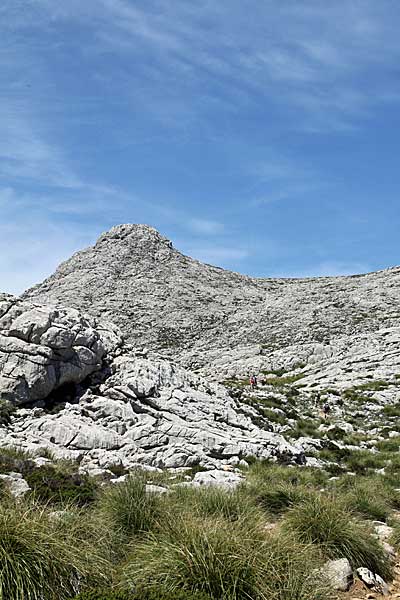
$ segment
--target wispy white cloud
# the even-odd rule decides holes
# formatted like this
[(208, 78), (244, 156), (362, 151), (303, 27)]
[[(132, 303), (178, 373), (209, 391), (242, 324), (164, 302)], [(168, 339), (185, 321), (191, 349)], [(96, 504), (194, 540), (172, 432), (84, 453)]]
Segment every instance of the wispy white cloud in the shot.
[(65, 224), (57, 225), (47, 220), (39, 219), (32, 220), (32, 216), (24, 221), (20, 220), (16, 223), (10, 222), (6, 224), (0, 223), (0, 291), (9, 293), (19, 294), (29, 287), (41, 281), (53, 272), (60, 262), (68, 257), (74, 252), (86, 246), (94, 240), (93, 231), (87, 227), (72, 227)]
[(225, 230), (224, 224), (214, 220), (210, 220), (199, 218), (193, 218), (188, 220), (188, 226), (195, 233), (207, 235), (215, 235), (221, 233)]
[(18, 118), (16, 114), (9, 111), (2, 110), (0, 117), (0, 175), (4, 177), (34, 181), (62, 188), (77, 188), (82, 186), (82, 182), (67, 164), (58, 148), (46, 142), (41, 135), (35, 132), (30, 122), (23, 118)]
[(296, 198), (301, 198), (308, 194), (317, 190), (321, 190), (329, 186), (329, 181), (326, 175), (322, 174), (315, 168), (306, 164), (301, 161), (281, 156), (273, 156), (267, 152), (266, 158), (258, 163), (249, 165), (247, 169), (253, 180), (251, 194), (253, 198), (251, 204), (256, 207), (265, 204)]
[[(400, 55), (400, 43), (391, 13), (398, 16), (396, 5), (389, 2), (376, 3), (372, 0), (350, 3), (345, 0), (328, 4), (323, 0), (307, 3), (287, 2), (277, 7), (274, 2), (244, 4), (235, 0), (227, 4), (205, 2), (197, 3), (195, 7), (183, 2), (171, 4), (165, 0), (138, 2), (127, 0), (71, 0), (67, 3), (55, 3), (50, 0), (3, 0), (9, 11), (3, 10), (14, 27), (36, 26), (51, 28), (59, 22), (78, 23), (88, 30), (82, 52), (111, 54), (135, 60), (136, 75), (121, 64), (112, 73), (113, 86), (124, 86), (125, 93), (130, 87), (137, 101), (143, 96), (142, 108), (154, 111), (166, 125), (178, 127), (182, 121), (166, 117), (169, 112), (175, 116), (188, 108), (187, 98), (192, 112), (200, 114), (216, 101), (235, 107), (238, 101), (247, 102), (285, 104), (292, 107), (294, 114), (287, 126), (317, 131), (350, 130), (379, 106), (396, 100), (398, 91), (392, 77), (384, 76), (397, 66)], [(369, 72), (372, 68), (380, 82), (371, 95)], [(158, 81), (168, 93), (159, 96), (153, 93)], [(201, 101), (196, 100), (196, 92), (201, 90)], [(246, 18), (250, 9), (253, 16), (251, 20)], [(208, 93), (204, 94), (206, 80)]]
[[(387, 12), (369, 0), (362, 3), (339, 2), (328, 6), (325, 2), (314, 2), (307, 5), (289, 2), (277, 11), (275, 3), (253, 4), (255, 18), (250, 23), (243, 17), (248, 8), (237, 2), (230, 3), (229, 8), (207, 3), (196, 5), (196, 11), (176, 3), (173, 10), (166, 2), (133, 5), (126, 0), (102, 0), (103, 15), (107, 15), (107, 29), (100, 27), (100, 35), (108, 35), (102, 39), (117, 51), (137, 53), (136, 38), (141, 37), (151, 50), (157, 53), (157, 60), (162, 66), (159, 76), (169, 78), (179, 72), (185, 85), (189, 82), (196, 87), (206, 77), (215, 77), (216, 88), (221, 78), (226, 89), (248, 89), (258, 93), (259, 99), (287, 103), (303, 115), (304, 121), (297, 120), (297, 125), (311, 130), (314, 116), (316, 121), (314, 130), (327, 129), (347, 130), (378, 105), (389, 101), (392, 83), (384, 78), (384, 69), (394, 67), (400, 56), (400, 45), (396, 31)], [(369, 92), (367, 69), (381, 68), (381, 84), (372, 96)], [(127, 44), (121, 48), (121, 39)]]

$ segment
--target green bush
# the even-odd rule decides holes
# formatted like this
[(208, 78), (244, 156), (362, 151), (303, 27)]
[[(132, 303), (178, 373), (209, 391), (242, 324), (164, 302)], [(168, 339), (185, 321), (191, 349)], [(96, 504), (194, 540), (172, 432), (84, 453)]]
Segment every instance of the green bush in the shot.
[(393, 534), (388, 542), (393, 545), (395, 549), (399, 552), (400, 550), (400, 524), (398, 520), (396, 520), (390, 524), (393, 528)]
[(361, 517), (373, 520), (385, 521), (388, 517), (391, 511), (389, 493), (385, 494), (384, 486), (376, 484), (369, 479), (355, 483), (352, 489), (345, 498), (346, 506), (352, 511), (358, 513)]
[(125, 536), (129, 536), (149, 531), (156, 526), (157, 519), (160, 515), (160, 498), (155, 494), (146, 493), (146, 477), (141, 473), (137, 473), (128, 477), (125, 482), (108, 487), (100, 499), (99, 506), (100, 512), (116, 533)]
[(73, 503), (82, 506), (92, 503), (96, 497), (97, 486), (92, 478), (75, 472), (64, 471), (51, 465), (46, 465), (39, 467), (35, 467), (24, 474), (26, 481), (32, 489), (32, 493), (36, 499), (46, 502), (58, 503)]
[(383, 408), (383, 414), (388, 417), (400, 417), (400, 403), (399, 403), (392, 405), (388, 405)]
[(253, 493), (256, 503), (264, 510), (273, 514), (279, 514), (285, 511), (299, 502), (303, 499), (306, 492), (305, 488), (303, 486), (295, 485), (288, 483), (281, 483), (273, 487), (267, 484), (262, 485), (258, 487), (253, 488)]
[(319, 453), (319, 458), (330, 461), (339, 462), (346, 460), (352, 455), (352, 451), (346, 448), (342, 448), (333, 444), (328, 448), (322, 449)]
[(167, 530), (157, 536), (153, 535), (133, 548), (133, 553), (124, 570), (124, 584), (130, 588), (138, 586), (156, 593), (160, 587), (171, 591), (182, 590), (188, 598), (193, 591), (205, 593), (213, 600), (286, 600), (313, 600), (326, 598), (326, 592), (311, 574), (318, 563), (315, 555), (306, 547), (296, 542), (292, 538), (267, 536), (262, 530), (261, 523), (250, 526), (248, 522), (229, 522), (223, 519), (200, 519), (187, 517), (171, 522)]
[(222, 517), (230, 521), (235, 521), (246, 518), (251, 519), (255, 516), (257, 512), (255, 504), (242, 488), (234, 491), (213, 487), (209, 487), (205, 486), (200, 488), (184, 487), (177, 487), (171, 496), (170, 496), (167, 509), (171, 512), (175, 509), (178, 513), (184, 510), (188, 511), (199, 516), (208, 517), (213, 516), (218, 517)]
[(269, 385), (276, 387), (286, 386), (296, 382), (306, 376), (303, 372), (299, 374), (291, 375), (280, 377), (279, 376), (270, 378), (264, 378), (264, 384)]
[(326, 473), (320, 469), (307, 468), (303, 467), (293, 466), (288, 467), (264, 460), (260, 460), (253, 463), (247, 473), (246, 479), (249, 484), (256, 486), (264, 484), (268, 484), (272, 487), (281, 484), (289, 483), (295, 486), (303, 485), (308, 487), (312, 487), (324, 485), (328, 479)]
[(384, 461), (383, 456), (378, 453), (374, 453), (370, 451), (366, 450), (358, 450), (350, 453), (346, 458), (346, 463), (349, 470), (361, 475), (368, 474), (372, 470), (380, 468), (384, 465)]
[(381, 391), (385, 389), (391, 385), (390, 382), (389, 382), (382, 380), (375, 380), (373, 381), (367, 382), (354, 387), (353, 390), (366, 391)]
[(295, 427), (290, 433), (293, 438), (297, 439), (300, 437), (306, 437), (321, 438), (323, 434), (317, 430), (319, 425), (320, 425), (320, 421), (316, 421), (311, 419), (297, 419)]
[(92, 580), (100, 582), (106, 580), (107, 564), (96, 553), (82, 538), (78, 542), (72, 533), (61, 526), (59, 520), (50, 517), (45, 509), (19, 502), (13, 504), (0, 506), (0, 599), (18, 600), (66, 600), (75, 594), (79, 583)]
[(284, 415), (280, 413), (273, 411), (272, 409), (259, 407), (259, 410), (260, 414), (269, 421), (273, 423), (276, 423), (281, 425), (285, 425), (287, 421), (287, 417)]
[(382, 452), (399, 452), (400, 448), (400, 437), (396, 437), (394, 438), (386, 439), (386, 440), (378, 442), (376, 446), (377, 449)]
[(389, 560), (378, 540), (372, 537), (370, 529), (362, 523), (353, 518), (347, 509), (343, 500), (333, 495), (316, 493), (310, 495), (299, 504), (288, 511), (283, 525), (284, 529), (293, 532), (301, 542), (315, 544), (321, 548), (328, 559), (347, 558), (354, 568), (365, 566), (385, 578), (391, 575), (391, 570)]
[(31, 454), (17, 447), (11, 447), (0, 448), (0, 473), (6, 473), (11, 471), (18, 472), (24, 472), (27, 468), (31, 469), (35, 468), (35, 464), (31, 461)]

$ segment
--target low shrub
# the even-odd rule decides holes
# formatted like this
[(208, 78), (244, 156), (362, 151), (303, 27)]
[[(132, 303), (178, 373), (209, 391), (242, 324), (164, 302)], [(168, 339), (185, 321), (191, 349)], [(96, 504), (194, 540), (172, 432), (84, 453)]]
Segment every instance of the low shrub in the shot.
[(291, 437), (297, 439), (300, 437), (306, 437), (321, 438), (323, 434), (317, 430), (321, 422), (310, 419), (298, 419), (296, 423), (295, 428), (290, 433)]
[(265, 460), (260, 460), (253, 463), (247, 473), (246, 481), (255, 486), (267, 483), (272, 487), (280, 484), (289, 483), (294, 486), (303, 485), (311, 487), (323, 485), (327, 480), (327, 475), (321, 469), (317, 469), (293, 466), (288, 467)]
[(378, 442), (376, 446), (377, 449), (382, 452), (399, 452), (400, 448), (400, 437), (395, 437), (397, 438), (390, 438), (383, 441)]
[(391, 383), (387, 381), (381, 380), (373, 380), (375, 381), (370, 381), (363, 384), (358, 385), (351, 389), (362, 391), (381, 391), (385, 389), (391, 385)]
[(276, 423), (280, 425), (285, 425), (287, 421), (287, 417), (283, 414), (276, 412), (272, 409), (259, 407), (259, 411), (261, 415), (269, 421), (273, 423)]
[(11, 471), (18, 472), (24, 472), (28, 468), (33, 469), (35, 466), (31, 459), (31, 454), (17, 447), (11, 447), (0, 448), (0, 473), (6, 473)]
[(389, 541), (389, 543), (393, 545), (395, 549), (399, 552), (400, 550), (400, 523), (397, 519), (395, 521), (391, 523), (391, 525), (394, 531)]
[(305, 377), (305, 374), (301, 373), (299, 374), (291, 375), (279, 377), (280, 376), (269, 378), (265, 378), (263, 382), (264, 384), (269, 385), (276, 387), (286, 386), (294, 383)]
[(174, 492), (170, 497), (168, 504), (168, 510), (171, 512), (175, 507), (176, 512), (181, 512), (185, 510), (201, 517), (221, 517), (233, 522), (238, 520), (247, 518), (251, 520), (256, 515), (257, 511), (256, 507), (249, 495), (245, 493), (245, 486), (238, 490), (232, 491), (214, 487), (204, 487), (200, 488), (184, 487), (177, 487)]
[(10, 402), (6, 400), (0, 400), (0, 425), (4, 426), (10, 424), (11, 420), (11, 416), (15, 413), (16, 409), (16, 406)]
[(352, 456), (352, 451), (346, 448), (344, 448), (332, 444), (329, 448), (323, 448), (319, 453), (319, 458), (330, 461), (336, 462), (340, 462), (346, 460), (346, 461)]
[(315, 493), (310, 495), (299, 504), (288, 511), (283, 525), (284, 529), (293, 532), (301, 542), (316, 544), (329, 559), (347, 558), (354, 568), (364, 566), (385, 578), (391, 575), (391, 568), (388, 558), (379, 542), (371, 535), (371, 531), (367, 526), (353, 518), (342, 499), (330, 494), (321, 494)]
[(248, 523), (231, 523), (221, 519), (186, 518), (170, 523), (168, 529), (158, 536), (152, 535), (140, 544), (134, 546), (132, 557), (128, 562), (124, 571), (123, 584), (131, 588), (137, 586), (157, 593), (158, 588), (184, 592), (190, 599), (190, 593), (197, 592), (205, 593), (213, 600), (302, 600), (322, 600), (327, 598), (327, 592), (312, 574), (318, 563), (316, 556), (309, 548), (285, 536), (266, 536), (260, 525), (249, 527)]
[(93, 548), (89, 549), (87, 544), (82, 540), (76, 541), (71, 533), (59, 526), (59, 520), (51, 518), (44, 508), (19, 502), (12, 505), (1, 505), (0, 510), (0, 598), (14, 600), (66, 600), (75, 594), (79, 584), (90, 580), (104, 583), (106, 579), (107, 564), (96, 553)]
[(59, 503), (72, 503), (80, 506), (84, 506), (93, 502), (96, 497), (97, 487), (94, 479), (86, 475), (75, 472), (64, 471), (51, 465), (46, 465), (39, 467), (35, 467), (31, 469), (26, 469), (24, 475), (27, 482), (32, 489), (32, 493), (36, 499), (44, 502)]
[(347, 400), (353, 404), (363, 405), (364, 403), (372, 401), (372, 399), (365, 395), (361, 392), (361, 393), (352, 388), (348, 389), (343, 392), (343, 397)]
[(387, 519), (391, 512), (390, 499), (390, 493), (385, 494), (385, 489), (381, 482), (380, 484), (369, 478), (361, 481), (356, 481), (354, 486), (344, 499), (348, 509), (358, 514), (362, 517), (367, 519), (383, 521)]
[(160, 515), (160, 498), (155, 494), (150, 494), (146, 493), (146, 477), (141, 473), (137, 473), (129, 476), (123, 483), (117, 485), (113, 485), (107, 488), (101, 497), (99, 503), (99, 509), (100, 513), (118, 535), (129, 536), (149, 531), (156, 526), (157, 519)]
[(366, 450), (356, 450), (358, 451), (351, 452), (346, 459), (346, 463), (349, 470), (361, 475), (367, 474), (372, 470), (380, 468), (384, 465), (384, 460), (379, 453), (374, 453), (370, 451)]
[(276, 514), (280, 514), (301, 501), (304, 497), (306, 493), (306, 489), (302, 486), (296, 485), (289, 483), (281, 483), (272, 487), (267, 484), (256, 486), (251, 490), (255, 501), (262, 509), (269, 513)]
[(400, 417), (400, 403), (396, 403), (398, 404), (384, 406), (383, 411), (382, 411), (385, 416), (390, 417)]

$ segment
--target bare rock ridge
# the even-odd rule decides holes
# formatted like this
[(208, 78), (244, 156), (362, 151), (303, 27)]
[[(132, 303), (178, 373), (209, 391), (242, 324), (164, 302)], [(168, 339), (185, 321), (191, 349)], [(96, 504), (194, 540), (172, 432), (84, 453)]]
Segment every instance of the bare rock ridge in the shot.
[(133, 345), (162, 351), (190, 368), (210, 367), (225, 355), (229, 363), (262, 354), (267, 365), (272, 352), (288, 347), (321, 344), (325, 346), (344, 336), (357, 336), (400, 325), (400, 267), (360, 276), (298, 279), (267, 279), (253, 278), (201, 263), (183, 255), (172, 247), (171, 243), (154, 229), (144, 225), (120, 225), (102, 235), (94, 246), (80, 252), (61, 265), (51, 277), (27, 292), (24, 297), (56, 305), (69, 306), (117, 324)]

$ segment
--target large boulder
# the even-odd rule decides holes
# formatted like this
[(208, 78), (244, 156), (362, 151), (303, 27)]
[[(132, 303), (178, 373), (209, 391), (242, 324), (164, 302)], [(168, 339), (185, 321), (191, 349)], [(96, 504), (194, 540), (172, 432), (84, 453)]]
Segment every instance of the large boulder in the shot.
[(112, 353), (121, 343), (121, 338), (115, 327), (98, 327), (96, 320), (82, 315), (75, 309), (64, 309), (45, 306), (29, 301), (22, 301), (9, 295), (0, 295), (0, 399), (10, 401), (16, 404), (22, 404), (46, 398), (55, 390), (65, 384), (79, 384), (89, 375), (101, 368), (103, 359), (106, 353)]

